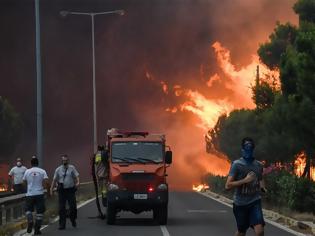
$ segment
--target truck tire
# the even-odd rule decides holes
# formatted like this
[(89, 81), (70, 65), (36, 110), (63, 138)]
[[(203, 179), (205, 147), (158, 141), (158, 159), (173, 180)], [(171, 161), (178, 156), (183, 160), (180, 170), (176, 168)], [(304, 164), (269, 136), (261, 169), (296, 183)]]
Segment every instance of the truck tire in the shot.
[(116, 218), (116, 211), (115, 207), (111, 204), (107, 204), (107, 217), (106, 215), (107, 223), (108, 225), (112, 225), (115, 224)]
[(156, 207), (153, 211), (153, 215), (154, 221), (155, 219), (158, 223), (158, 224), (162, 225), (166, 225), (167, 224), (168, 214), (168, 209), (167, 205), (162, 205), (161, 207), (157, 208)]

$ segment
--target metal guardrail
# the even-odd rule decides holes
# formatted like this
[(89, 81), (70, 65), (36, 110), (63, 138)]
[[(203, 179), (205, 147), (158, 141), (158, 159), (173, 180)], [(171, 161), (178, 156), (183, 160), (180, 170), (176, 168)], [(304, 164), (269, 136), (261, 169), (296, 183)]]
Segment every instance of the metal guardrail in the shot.
[[(19, 194), (17, 195), (9, 196), (1, 198), (0, 199), (0, 226), (3, 226), (9, 223), (19, 222), (19, 221), (25, 217), (24, 213), (25, 201), (25, 194)], [(88, 192), (91, 192), (92, 182), (83, 182), (85, 183), (81, 183), (77, 194), (77, 199), (79, 199), (81, 194), (82, 196)], [(54, 197), (49, 199), (57, 199)]]
[(12, 196), (5, 197), (0, 199), (0, 226), (7, 224), (7, 223), (19, 221), (20, 219), (24, 217), (24, 204), (25, 194), (21, 194)]

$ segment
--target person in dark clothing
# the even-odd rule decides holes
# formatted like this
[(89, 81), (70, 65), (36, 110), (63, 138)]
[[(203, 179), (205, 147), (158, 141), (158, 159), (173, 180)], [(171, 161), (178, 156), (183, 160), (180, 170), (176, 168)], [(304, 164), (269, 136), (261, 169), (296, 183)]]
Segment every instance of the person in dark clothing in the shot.
[(235, 188), (233, 207), (233, 211), (237, 225), (237, 229), (236, 236), (245, 236), (248, 229), (250, 226), (254, 229), (256, 236), (264, 236), (264, 226), (265, 224), (262, 211), (261, 200), (261, 192), (266, 192), (266, 191), (262, 177), (263, 171), (263, 164), (255, 159), (253, 153), (255, 145), (253, 139), (247, 137), (242, 140), (242, 157), (232, 163), (225, 187), (229, 189)]
[(69, 216), (73, 227), (77, 226), (76, 222), (77, 214), (76, 191), (79, 184), (79, 174), (75, 167), (69, 164), (69, 159), (67, 155), (62, 155), (62, 164), (55, 171), (53, 179), (50, 190), (52, 195), (54, 187), (57, 183), (58, 196), (59, 202), (59, 230), (64, 230), (66, 227), (66, 202), (68, 202), (70, 210)]

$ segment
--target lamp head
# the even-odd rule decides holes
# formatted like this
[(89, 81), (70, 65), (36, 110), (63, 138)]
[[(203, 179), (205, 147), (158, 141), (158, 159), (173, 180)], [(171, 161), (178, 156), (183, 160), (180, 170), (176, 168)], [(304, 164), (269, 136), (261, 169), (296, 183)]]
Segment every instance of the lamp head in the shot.
[(61, 11), (60, 10), (60, 14), (62, 17), (66, 17), (67, 16), (69, 12), (67, 11), (63, 11), (65, 10)]
[(120, 10), (119, 9), (118, 14), (121, 16), (125, 15), (125, 11), (124, 10)]

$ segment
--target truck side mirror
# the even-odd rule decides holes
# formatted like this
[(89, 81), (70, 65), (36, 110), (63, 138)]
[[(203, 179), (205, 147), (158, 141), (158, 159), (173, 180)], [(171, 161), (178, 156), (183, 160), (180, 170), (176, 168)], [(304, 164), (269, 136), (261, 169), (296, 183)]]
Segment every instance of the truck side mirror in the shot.
[(166, 151), (165, 156), (165, 163), (167, 164), (171, 164), (172, 162), (172, 151)]

